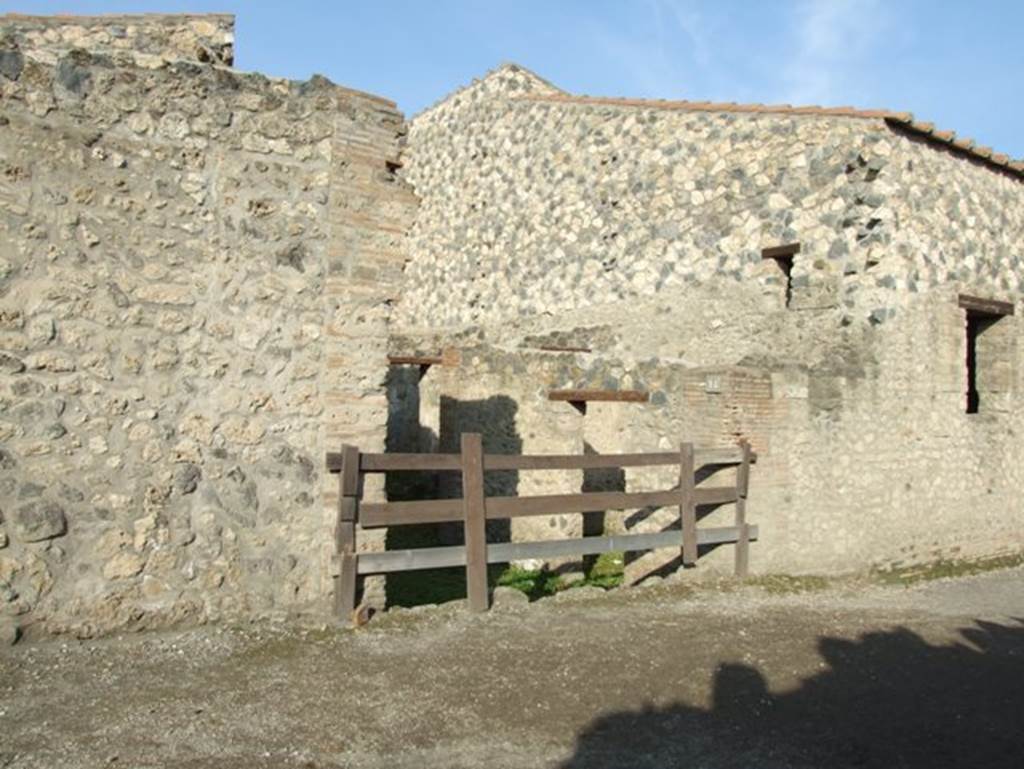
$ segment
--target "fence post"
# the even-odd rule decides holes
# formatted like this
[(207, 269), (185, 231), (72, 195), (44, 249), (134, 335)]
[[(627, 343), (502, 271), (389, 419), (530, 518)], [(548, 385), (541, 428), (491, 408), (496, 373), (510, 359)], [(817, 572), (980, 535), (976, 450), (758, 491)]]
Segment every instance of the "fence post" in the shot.
[(359, 452), (357, 447), (349, 445), (342, 445), (342, 466), (339, 475), (339, 502), (335, 534), (336, 549), (339, 572), (335, 579), (335, 611), (340, 618), (351, 619), (356, 606), (357, 582), (357, 562), (355, 528), (358, 510), (359, 482)]
[(735, 523), (737, 530), (737, 539), (735, 553), (735, 576), (741, 578), (747, 576), (749, 564), (749, 526), (746, 521), (746, 501), (748, 493), (751, 450), (749, 442), (744, 439), (740, 441), (742, 459), (737, 469), (736, 483), (737, 497), (735, 505)]
[(692, 443), (683, 442), (680, 446), (680, 476), (679, 480), (682, 547), (682, 562), (684, 566), (694, 566), (697, 559), (697, 534), (695, 496), (694, 490), (695, 482), (694, 450)]
[(467, 594), (470, 610), (474, 612), (486, 611), (488, 607), (485, 500), (482, 441), (480, 433), (466, 433), (461, 435), (462, 490), (463, 496)]

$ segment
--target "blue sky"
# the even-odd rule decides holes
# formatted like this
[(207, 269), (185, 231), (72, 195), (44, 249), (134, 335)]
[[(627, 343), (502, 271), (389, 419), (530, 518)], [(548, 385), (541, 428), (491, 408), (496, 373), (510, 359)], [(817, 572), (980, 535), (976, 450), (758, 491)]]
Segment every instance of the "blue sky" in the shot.
[(413, 0), (312, 2), (308, 0), (238, 2), (234, 0), (134, 2), (24, 0), (1, 8), (26, 13), (105, 13), (151, 11), (227, 11), (237, 15), (236, 66), (301, 80), (320, 72), (336, 82), (393, 98), (409, 116), (504, 61), (517, 61), (568, 91), (600, 95), (861, 106), (904, 110), (1019, 158), (1024, 158), (1024, 0), (984, 0), (967, 3), (938, 0), (721, 0), (712, 3), (687, 0), (503, 0)]

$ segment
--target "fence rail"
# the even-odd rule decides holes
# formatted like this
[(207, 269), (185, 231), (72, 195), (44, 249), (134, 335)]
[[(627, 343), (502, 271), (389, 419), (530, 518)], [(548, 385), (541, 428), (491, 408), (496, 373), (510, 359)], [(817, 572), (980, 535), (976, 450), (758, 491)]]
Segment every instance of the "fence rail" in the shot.
[[(746, 441), (731, 449), (696, 449), (689, 443), (681, 443), (679, 451), (609, 455), (484, 455), (479, 433), (462, 434), (460, 454), (364, 453), (348, 445), (326, 455), (327, 470), (339, 474), (339, 503), (335, 535), (337, 570), (335, 577), (335, 606), (339, 614), (350, 617), (356, 606), (357, 582), (360, 575), (465, 565), (470, 610), (481, 611), (488, 609), (487, 564), (524, 559), (598, 554), (604, 552), (680, 548), (683, 565), (695, 565), (699, 545), (735, 543), (735, 571), (739, 577), (747, 573), (750, 541), (757, 538), (757, 527), (745, 522), (750, 464), (757, 458)], [(649, 533), (526, 542), (486, 543), (486, 521), (516, 517), (668, 506), (679, 506), (681, 528)], [(667, 490), (638, 492), (596, 492), (527, 496), (486, 496), (483, 475), (490, 471), (525, 470), (567, 470), (653, 466), (679, 466), (679, 485)], [(362, 477), (368, 473), (405, 472), (461, 472), (462, 498), (374, 503), (362, 503)], [(370, 553), (356, 552), (356, 528), (463, 521), (465, 545)], [(729, 527), (697, 529), (696, 507), (735, 502), (735, 524)], [(696, 469), (708, 465), (736, 465), (736, 483), (728, 486), (695, 486)]]

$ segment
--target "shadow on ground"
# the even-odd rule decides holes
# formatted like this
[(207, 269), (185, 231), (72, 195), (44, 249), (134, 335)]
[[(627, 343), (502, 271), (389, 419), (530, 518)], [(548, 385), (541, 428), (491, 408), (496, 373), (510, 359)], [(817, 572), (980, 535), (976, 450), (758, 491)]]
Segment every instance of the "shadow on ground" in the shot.
[(907, 629), (870, 633), (854, 641), (822, 637), (818, 648), (827, 667), (790, 692), (772, 693), (759, 671), (746, 665), (722, 664), (714, 674), (712, 704), (706, 709), (679, 703), (666, 707), (614, 713), (595, 720), (578, 736), (575, 753), (560, 769), (597, 769), (601, 767), (879, 767), (907, 769), (934, 769), (951, 767), (1018, 768), (1024, 766), (1024, 619), (1008, 625), (980, 621), (960, 631), (955, 643), (934, 646)]

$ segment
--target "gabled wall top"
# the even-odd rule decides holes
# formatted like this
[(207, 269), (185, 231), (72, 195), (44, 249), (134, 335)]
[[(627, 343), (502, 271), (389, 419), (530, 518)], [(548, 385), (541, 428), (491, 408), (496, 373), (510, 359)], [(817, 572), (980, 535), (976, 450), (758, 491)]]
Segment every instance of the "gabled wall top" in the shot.
[(464, 104), (487, 100), (518, 97), (529, 95), (557, 95), (566, 93), (553, 84), (524, 67), (511, 62), (505, 63), (490, 71), (481, 78), (475, 79), (469, 84), (454, 91), (412, 118), (413, 125), (439, 110), (446, 108), (456, 108)]

